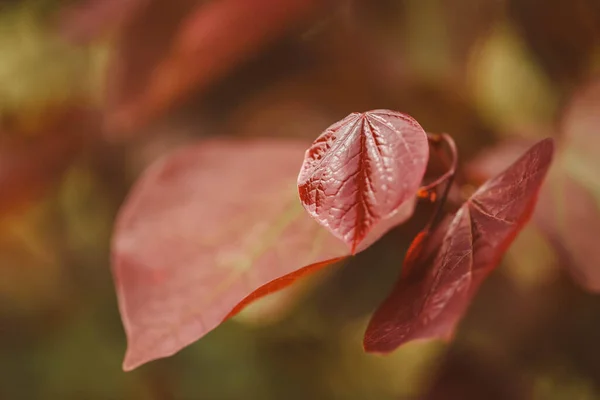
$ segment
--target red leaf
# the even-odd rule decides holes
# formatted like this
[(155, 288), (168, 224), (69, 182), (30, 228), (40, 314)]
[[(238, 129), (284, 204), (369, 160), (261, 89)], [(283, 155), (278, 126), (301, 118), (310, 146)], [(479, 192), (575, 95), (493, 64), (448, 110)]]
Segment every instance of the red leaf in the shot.
[(168, 55), (179, 25), (197, 2), (193, 0), (176, 0), (168, 2), (157, 0), (146, 0), (139, 4), (136, 10), (120, 29), (115, 48), (107, 73), (106, 101), (107, 105), (107, 134), (117, 137), (126, 133), (133, 134), (127, 130), (133, 129), (139, 122), (124, 109), (132, 107), (135, 102), (141, 103), (156, 68)]
[[(203, 2), (184, 18), (170, 19), (166, 27), (162, 17), (165, 5), (163, 1), (155, 0), (146, 10), (135, 18), (125, 30), (114, 70), (113, 97), (114, 108), (109, 116), (110, 126), (119, 130), (138, 128), (195, 90), (205, 89), (213, 81), (221, 78), (239, 64), (279, 38), (304, 19), (321, 4), (315, 0), (288, 0), (283, 3), (275, 0), (224, 0)], [(184, 8), (189, 12), (188, 0), (177, 0), (178, 8)], [(150, 62), (139, 60), (140, 46), (144, 48), (144, 59)], [(148, 34), (156, 36), (156, 40), (148, 40)], [(160, 32), (154, 32), (157, 24), (162, 28)], [(130, 78), (139, 83), (132, 87)], [(171, 1), (167, 8), (173, 6)]]
[(113, 241), (113, 268), (121, 314), (128, 338), (128, 347), (123, 369), (130, 370), (146, 362), (173, 354), (218, 326), (227, 316), (239, 311), (240, 307), (268, 292), (285, 286), (285, 278), (276, 279), (291, 273), (290, 282), (301, 275), (347, 255), (347, 248), (306, 214), (299, 203), (294, 181), (306, 146), (305, 142), (264, 141), (210, 141), (177, 151), (158, 161), (145, 172), (132, 191), (118, 218)]
[(427, 269), (420, 268), (406, 278), (402, 277), (393, 291), (374, 314), (367, 329), (364, 340), (365, 351), (387, 353), (410, 340), (439, 338), (448, 340), (453, 336), (455, 328), (481, 283), (496, 266), (506, 249), (529, 219), (536, 203), (538, 193), (553, 158), (554, 147), (552, 139), (546, 139), (537, 144), (505, 171), (479, 188), (458, 211), (441, 241), (439, 251)]
[(506, 165), (510, 165), (516, 160), (535, 143), (535, 140), (524, 139), (520, 139), (508, 140), (497, 144), (493, 147), (485, 149), (478, 153), (476, 157), (465, 166), (464, 171), (470, 182), (477, 185), (481, 184), (503, 171)]
[(131, 17), (144, 0), (82, 0), (77, 3), (67, 6), (59, 13), (59, 28), (62, 35), (68, 40), (78, 43), (85, 43), (97, 38), (111, 29), (117, 28)]
[(375, 110), (363, 113), (354, 113), (329, 127), (319, 136), (305, 155), (305, 160), (298, 178), (300, 198), (306, 210), (320, 223), (349, 246), (354, 254), (361, 244), (364, 249), (391, 228), (406, 220), (412, 213), (416, 194), (425, 172), (429, 153), (428, 140), (425, 132), (415, 120), (407, 115), (387, 110)]

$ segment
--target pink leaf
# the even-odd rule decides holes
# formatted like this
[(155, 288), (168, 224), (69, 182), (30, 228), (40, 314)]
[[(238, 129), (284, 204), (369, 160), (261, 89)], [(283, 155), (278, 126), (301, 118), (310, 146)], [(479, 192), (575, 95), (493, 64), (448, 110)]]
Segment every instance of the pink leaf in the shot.
[(348, 255), (347, 248), (306, 214), (299, 201), (294, 182), (307, 144), (294, 141), (231, 141), (215, 140), (179, 150), (158, 161), (147, 170), (134, 187), (118, 217), (112, 245), (113, 268), (120, 310), (129, 342), (123, 369), (130, 370), (146, 362), (171, 355), (198, 339), (216, 327), (228, 316), (255, 298), (285, 286), (285, 278), (276, 279), (291, 274), (290, 282), (298, 276)]
[[(366, 331), (364, 342), (365, 350), (369, 352), (389, 352), (410, 340), (439, 338), (448, 340), (453, 336), (456, 326), (464, 314), (483, 280), (492, 272), (515, 237), (528, 221), (535, 206), (538, 194), (552, 160), (554, 147), (551, 139), (546, 139), (537, 144), (505, 171), (479, 188), (458, 211), (442, 239), (437, 254), (430, 258), (431, 262), (426, 268), (412, 268), (408, 276), (402, 277), (391, 294), (376, 311)], [(415, 248), (433, 248), (421, 245)], [(443, 236), (432, 234), (432, 238)]]
[(427, 136), (419, 124), (408, 115), (386, 110), (376, 110), (363, 113), (353, 113), (326, 129), (316, 140), (307, 152), (298, 179), (300, 198), (305, 208), (315, 219), (348, 245), (353, 253), (362, 245), (369, 245), (392, 227), (405, 220), (412, 214), (415, 196), (424, 175), (428, 159), (429, 151)]

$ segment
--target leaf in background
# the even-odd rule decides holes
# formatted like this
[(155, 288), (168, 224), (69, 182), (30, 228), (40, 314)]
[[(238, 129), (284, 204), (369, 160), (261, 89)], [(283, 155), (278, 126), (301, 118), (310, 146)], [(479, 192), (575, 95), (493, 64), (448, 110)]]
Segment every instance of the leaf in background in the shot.
[(154, 70), (168, 55), (178, 27), (197, 2), (193, 0), (176, 0), (169, 2), (152, 0), (144, 2), (121, 28), (107, 69), (106, 90), (107, 135), (115, 138), (125, 133), (131, 123), (123, 121), (113, 122), (114, 115), (130, 103), (143, 99)]
[(600, 291), (600, 251), (597, 243), (600, 236), (600, 164), (598, 155), (600, 151), (600, 116), (597, 112), (600, 108), (600, 81), (596, 81), (574, 96), (563, 118), (563, 131), (564, 139), (561, 145), (558, 162), (551, 172), (548, 183), (544, 186), (543, 198), (535, 218), (538, 225), (554, 246), (558, 248), (565, 259), (563, 263), (576, 281), (586, 289), (595, 292)]
[(65, 6), (58, 16), (58, 27), (63, 37), (75, 43), (86, 43), (95, 39), (113, 28), (117, 28), (130, 19), (138, 7), (143, 4), (145, 0), (81, 0), (74, 4)]
[(278, 39), (305, 18), (320, 5), (316, 0), (289, 0), (284, 3), (273, 0), (222, 0), (199, 4), (189, 15), (185, 16), (193, 7), (188, 0), (165, 3), (155, 0), (132, 20), (124, 30), (111, 73), (109, 125), (120, 132), (135, 129), (194, 91), (202, 90), (271, 43)]
[(600, 292), (600, 249), (598, 249), (598, 239), (600, 235), (600, 203), (590, 190), (571, 177), (563, 170), (551, 171), (548, 183), (543, 187), (540, 206), (535, 215), (535, 221), (545, 236), (559, 252), (564, 261), (562, 265), (566, 268), (576, 282), (588, 290), (594, 292)]
[(128, 338), (128, 347), (123, 369), (130, 370), (146, 362), (171, 355), (198, 339), (219, 325), (242, 300), (273, 280), (278, 288), (286, 285), (277, 278), (315, 264), (332, 262), (349, 254), (344, 244), (330, 234), (305, 213), (298, 201), (298, 196), (294, 182), (307, 144), (294, 141), (222, 141), (214, 140), (177, 151), (155, 163), (143, 175), (133, 189), (118, 217), (113, 239), (113, 270), (122, 317)]
[(54, 111), (37, 119), (30, 115), (25, 123), (33, 126), (27, 127), (20, 123), (13, 127), (9, 127), (10, 131), (0, 132), (0, 192), (2, 196), (0, 200), (0, 215), (14, 211), (15, 207), (19, 207), (43, 194), (45, 190), (58, 180), (85, 143), (85, 137), (97, 128), (94, 124), (95, 120), (90, 112), (81, 109), (71, 108), (64, 110)]
[(563, 118), (562, 129), (564, 137), (563, 149), (564, 157), (564, 167), (570, 175), (594, 193), (596, 197), (600, 199), (600, 157), (598, 157), (600, 150), (600, 105), (600, 78), (597, 78), (574, 95), (565, 111)]
[(391, 294), (377, 310), (373, 316), (365, 333), (364, 346), (366, 351), (386, 353), (411, 340), (440, 338), (448, 340), (453, 336), (456, 327), (482, 282), (495, 267), (518, 233), (528, 221), (535, 206), (538, 194), (552, 160), (554, 147), (551, 139), (546, 139), (537, 144), (505, 171), (479, 188), (459, 210), (448, 228), (440, 245), (439, 251), (427, 269), (422, 268), (406, 277), (402, 277)]
[(391, 228), (408, 219), (413, 211), (415, 197), (426, 169), (429, 153), (428, 140), (425, 132), (415, 120), (407, 115), (387, 110), (376, 110), (363, 113), (353, 113), (329, 127), (317, 138), (306, 154), (298, 180), (298, 186), (302, 203), (310, 215), (348, 245), (353, 253), (359, 248), (366, 248)]

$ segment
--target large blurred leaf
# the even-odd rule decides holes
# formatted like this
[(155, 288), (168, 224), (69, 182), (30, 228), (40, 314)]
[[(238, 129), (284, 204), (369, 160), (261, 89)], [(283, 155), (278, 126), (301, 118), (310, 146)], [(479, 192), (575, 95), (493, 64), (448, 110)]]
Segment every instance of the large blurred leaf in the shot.
[(195, 146), (178, 150), (159, 160), (145, 172), (133, 189), (117, 220), (113, 241), (113, 269), (121, 313), (128, 337), (128, 347), (124, 367), (128, 370), (155, 359), (171, 355), (203, 336), (221, 323), (238, 303), (257, 290), (263, 295), (286, 286), (293, 281), (290, 276), (309, 272), (347, 255), (349, 250), (307, 215), (299, 202), (295, 180), (306, 146), (304, 142), (257, 141), (204, 141)]

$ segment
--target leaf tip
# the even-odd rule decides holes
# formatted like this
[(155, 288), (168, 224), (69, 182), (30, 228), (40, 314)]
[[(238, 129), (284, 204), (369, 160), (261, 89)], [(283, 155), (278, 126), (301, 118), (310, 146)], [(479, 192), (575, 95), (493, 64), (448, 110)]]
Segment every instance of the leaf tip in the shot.
[(546, 153), (551, 156), (554, 154), (555, 148), (555, 142), (554, 138), (550, 137), (543, 139), (537, 143), (538, 148)]
[(370, 354), (378, 355), (382, 356), (388, 354), (390, 351), (383, 350), (380, 346), (380, 341), (372, 339), (370, 336), (365, 335), (363, 339), (363, 343), (362, 344), (364, 352)]
[(135, 336), (128, 332), (127, 335), (127, 346), (122, 364), (122, 370), (125, 372), (129, 372), (149, 362), (174, 354), (174, 352), (164, 352), (160, 353), (154, 352), (148, 352), (145, 347), (141, 345), (139, 336)]
[(128, 350), (124, 358), (122, 365), (122, 370), (125, 372), (129, 372), (135, 369), (140, 366), (145, 362), (137, 360), (132, 355), (132, 353)]

